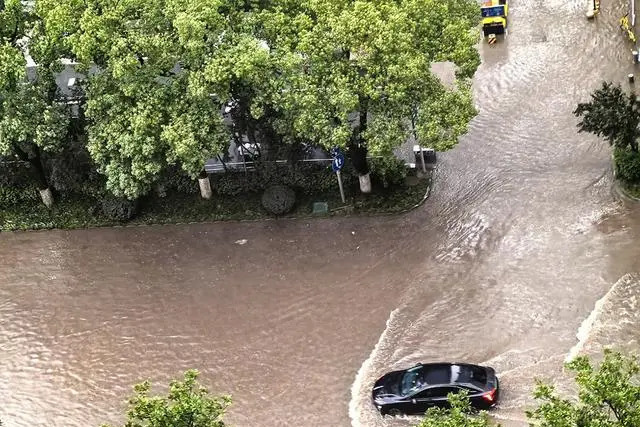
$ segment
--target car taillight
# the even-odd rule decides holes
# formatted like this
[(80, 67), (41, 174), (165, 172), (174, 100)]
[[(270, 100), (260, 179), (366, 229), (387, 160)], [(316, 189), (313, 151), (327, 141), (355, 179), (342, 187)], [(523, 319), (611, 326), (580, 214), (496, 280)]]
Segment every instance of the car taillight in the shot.
[(482, 396), (485, 400), (489, 402), (493, 402), (495, 397), (496, 390), (495, 388), (483, 394), (482, 395)]

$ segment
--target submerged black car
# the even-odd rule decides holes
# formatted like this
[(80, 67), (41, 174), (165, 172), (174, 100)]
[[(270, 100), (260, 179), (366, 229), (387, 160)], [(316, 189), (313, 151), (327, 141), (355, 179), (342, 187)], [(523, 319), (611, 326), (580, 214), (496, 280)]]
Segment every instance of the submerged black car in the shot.
[(468, 364), (433, 363), (429, 364), (418, 364), (410, 369), (391, 372), (377, 380), (372, 391), (372, 396), (374, 404), (382, 415), (395, 415), (406, 414), (410, 415), (423, 414), (432, 406), (448, 407), (447, 394), (452, 393), (467, 392), (472, 406), (478, 409), (488, 409), (496, 405), (499, 397), (499, 384), (493, 368)]

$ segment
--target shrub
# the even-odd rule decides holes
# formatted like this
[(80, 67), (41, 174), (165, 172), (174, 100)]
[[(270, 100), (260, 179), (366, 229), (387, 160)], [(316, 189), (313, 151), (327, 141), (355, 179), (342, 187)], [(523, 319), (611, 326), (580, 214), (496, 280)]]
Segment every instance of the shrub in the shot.
[(407, 174), (404, 161), (399, 159), (394, 156), (387, 156), (389, 157), (375, 158), (370, 159), (371, 168), (373, 177), (381, 183), (385, 187), (392, 185), (402, 185)]
[[(199, 188), (196, 180), (192, 178), (179, 168), (175, 166), (172, 166), (164, 170), (158, 182), (158, 187), (162, 189), (161, 193), (165, 191), (176, 191), (185, 194), (194, 194), (198, 192)], [(164, 193), (159, 195), (164, 196)]]
[[(310, 164), (293, 167), (289, 165), (276, 165), (271, 164), (260, 166), (258, 170), (250, 171), (246, 174), (242, 172), (230, 172), (222, 174), (215, 174), (211, 176), (212, 188), (217, 194), (227, 196), (235, 196), (248, 192), (260, 192), (273, 185), (281, 185), (289, 187), (301, 193), (308, 195), (324, 193), (337, 190), (336, 176), (327, 165)], [(343, 184), (347, 188), (355, 182), (355, 176), (352, 169), (346, 166), (342, 173)]]
[(0, 186), (0, 207), (5, 208), (22, 204), (27, 203), (31, 204), (40, 201), (39, 193), (35, 187), (30, 187)]
[(82, 194), (85, 184), (90, 181), (95, 180), (98, 174), (87, 150), (79, 141), (73, 141), (62, 152), (56, 153), (45, 153), (44, 157), (44, 161), (46, 168), (49, 173), (48, 180), (51, 186), (57, 191), (61, 193), (73, 193)]
[(228, 172), (228, 173), (212, 175), (209, 180), (212, 182), (212, 190), (213, 190), (220, 195), (231, 196), (235, 196), (247, 192), (255, 192), (263, 190), (266, 187), (261, 179), (255, 171), (249, 171), (246, 176), (243, 172)]
[(103, 214), (110, 219), (123, 222), (129, 220), (135, 216), (137, 209), (137, 202), (128, 199), (112, 197), (110, 196), (102, 200), (101, 205), (101, 210)]
[(106, 187), (106, 180), (104, 176), (96, 172), (92, 172), (88, 177), (86, 181), (84, 181), (76, 193), (93, 199), (101, 199), (105, 197), (109, 197)]
[[(306, 195), (311, 195), (327, 193), (338, 191), (338, 185), (336, 175), (328, 165), (308, 164), (298, 166), (289, 174), (285, 176), (286, 178), (285, 184), (297, 190)], [(356, 184), (357, 178), (356, 172), (351, 164), (346, 164), (340, 173), (344, 188), (348, 189)]]
[(638, 185), (640, 176), (639, 167), (640, 158), (638, 151), (634, 151), (630, 149), (626, 149), (615, 147), (614, 150), (614, 155), (615, 169), (617, 178), (627, 183)]
[[(261, 192), (273, 185), (281, 185), (294, 189), (297, 194), (314, 195), (338, 191), (336, 176), (332, 171), (329, 164), (320, 164), (311, 163), (307, 164), (297, 164), (293, 167), (288, 164), (261, 164), (257, 170), (248, 171), (246, 175), (241, 171), (237, 171), (220, 174), (212, 174), (210, 178), (213, 191), (222, 196), (237, 196), (243, 193), (254, 193)], [(351, 187), (357, 183), (357, 176), (351, 164), (346, 164), (341, 173), (343, 184), (346, 189)]]
[(33, 181), (33, 175), (29, 163), (25, 162), (10, 160), (4, 160), (0, 157), (0, 187), (16, 187), (20, 188), (30, 186)]
[(295, 193), (291, 188), (280, 185), (275, 185), (266, 189), (262, 196), (261, 201), (264, 208), (269, 212), (275, 215), (280, 215), (289, 212), (293, 207), (295, 203)]

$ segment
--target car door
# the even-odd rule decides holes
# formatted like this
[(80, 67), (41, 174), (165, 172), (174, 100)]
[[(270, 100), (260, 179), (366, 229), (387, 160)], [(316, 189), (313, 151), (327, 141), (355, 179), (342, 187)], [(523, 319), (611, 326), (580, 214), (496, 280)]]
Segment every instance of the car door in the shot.
[(450, 393), (458, 393), (462, 390), (457, 387), (451, 386), (442, 386), (440, 387), (435, 387), (431, 389), (430, 406), (449, 407), (447, 396)]
[(473, 407), (478, 407), (487, 404), (487, 402), (481, 397), (483, 393), (482, 391), (478, 390), (468, 387), (461, 387), (461, 390), (467, 392), (468, 396), (470, 402)]
[(425, 413), (432, 405), (433, 390), (434, 389), (430, 388), (419, 392), (412, 396), (410, 400), (411, 404), (411, 411), (408, 413), (421, 415)]
[(410, 400), (412, 407), (412, 414), (418, 414), (422, 415), (431, 407), (436, 405), (439, 399), (444, 392), (446, 396), (448, 391), (444, 389), (450, 389), (450, 387), (430, 387), (415, 394)]

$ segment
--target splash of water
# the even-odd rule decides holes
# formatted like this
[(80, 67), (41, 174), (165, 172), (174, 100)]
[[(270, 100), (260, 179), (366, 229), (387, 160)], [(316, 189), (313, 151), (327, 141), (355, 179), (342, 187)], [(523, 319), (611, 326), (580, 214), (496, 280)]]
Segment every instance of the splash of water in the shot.
[(368, 396), (368, 393), (363, 394), (361, 392), (366, 383), (367, 377), (367, 373), (370, 372), (373, 365), (373, 362), (381, 350), (385, 341), (391, 330), (390, 326), (399, 312), (399, 308), (397, 308), (391, 312), (389, 317), (386, 322), (386, 326), (369, 356), (362, 364), (357, 373), (351, 388), (351, 397), (349, 405), (349, 414), (351, 421), (351, 425), (354, 427), (358, 427), (365, 424), (361, 421), (362, 412), (360, 409), (363, 404), (361, 396)]
[(617, 281), (608, 291), (605, 295), (596, 302), (594, 308), (588, 316), (581, 324), (576, 335), (578, 341), (569, 351), (565, 358), (566, 363), (577, 357), (584, 347), (592, 332), (596, 328), (597, 322), (603, 311), (604, 306), (616, 292), (619, 288), (628, 284), (633, 280), (633, 276), (630, 274), (626, 274)]

